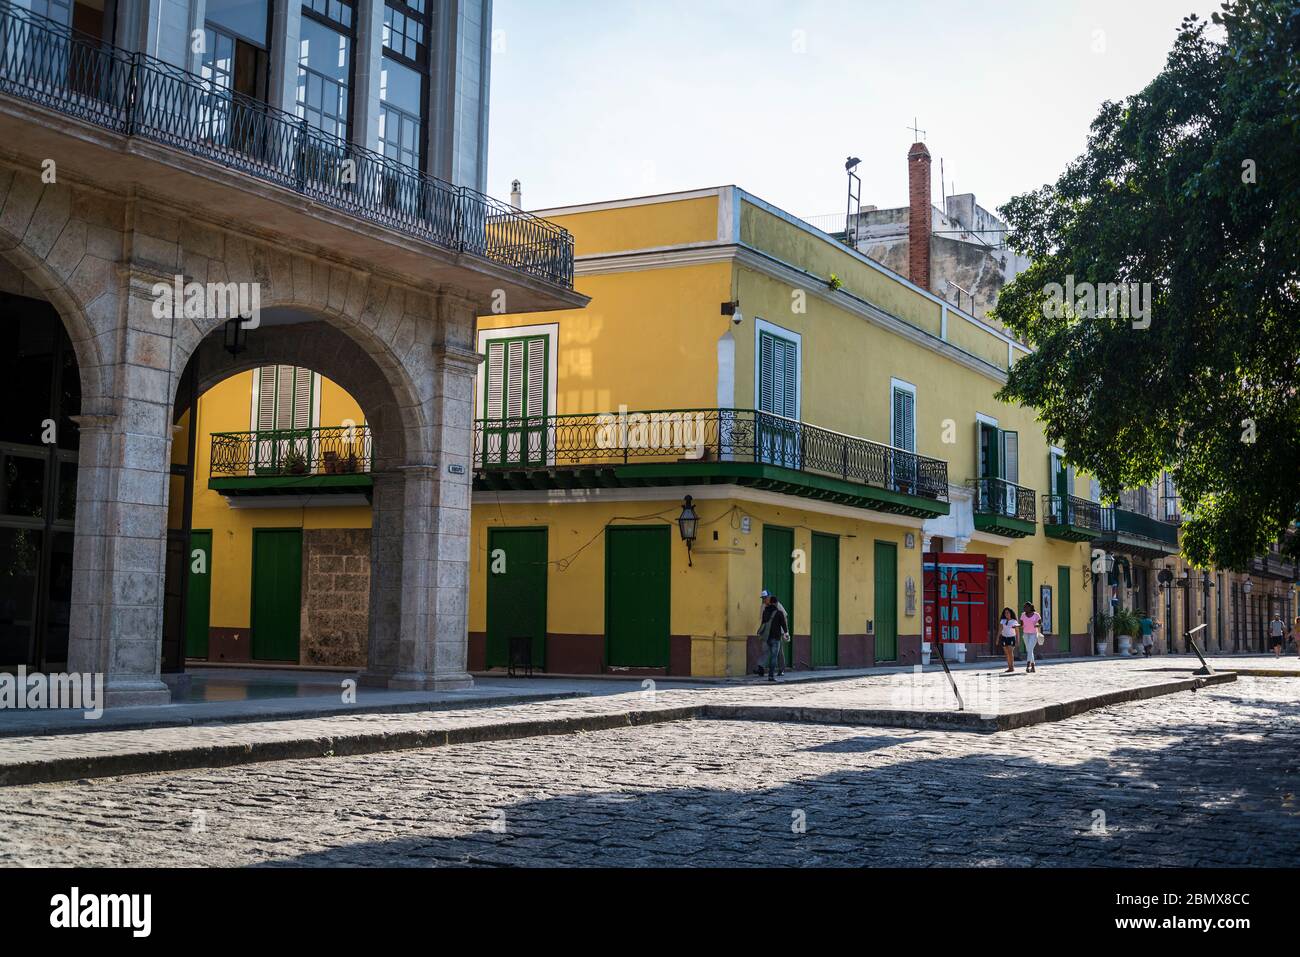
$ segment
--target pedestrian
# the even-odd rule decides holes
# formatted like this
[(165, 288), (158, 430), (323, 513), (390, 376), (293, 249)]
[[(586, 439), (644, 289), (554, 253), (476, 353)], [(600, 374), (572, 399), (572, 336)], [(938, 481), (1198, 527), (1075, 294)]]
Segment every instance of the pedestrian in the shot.
[(1275, 612), (1269, 623), (1269, 645), (1274, 651), (1276, 657), (1281, 658), (1286, 627), (1279, 614)]
[(1157, 626), (1150, 616), (1148, 612), (1144, 610), (1140, 614), (1140, 630), (1144, 656), (1149, 657), (1151, 656), (1154, 644), (1154, 631)]
[(1041, 627), (1041, 617), (1036, 611), (1032, 603), (1026, 601), (1023, 606), (1023, 611), (1020, 617), (1020, 625), (1026, 651), (1026, 673), (1036, 673), (1035, 650), (1042, 640)]
[(1007, 666), (1006, 674), (1014, 674), (1014, 651), (1017, 638), (1017, 630), (1018, 626), (1015, 613), (1010, 607), (1003, 607), (999, 622), (999, 642), (1006, 656)]
[(1298, 656), (1300, 656), (1300, 616), (1296, 616), (1291, 635), (1292, 642)]
[[(766, 644), (760, 644), (760, 662), (755, 670), (756, 675), (763, 676), (766, 672), (763, 662), (766, 658)], [(771, 594), (768, 590), (764, 589), (760, 595), (761, 604), (760, 615), (765, 616)], [(779, 659), (777, 676), (784, 676), (785, 657), (784, 652)], [(788, 613), (778, 599), (776, 604), (788, 626), (789, 618)]]
[(784, 643), (787, 638), (788, 629), (786, 615), (776, 596), (769, 594), (763, 613), (763, 618), (758, 632), (765, 644), (767, 653), (767, 675), (769, 681), (774, 682), (778, 674), (783, 674)]

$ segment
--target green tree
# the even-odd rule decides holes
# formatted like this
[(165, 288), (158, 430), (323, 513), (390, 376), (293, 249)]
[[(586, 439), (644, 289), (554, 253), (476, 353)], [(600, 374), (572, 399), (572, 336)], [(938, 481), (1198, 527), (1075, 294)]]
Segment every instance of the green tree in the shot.
[[(1000, 210), (1010, 227), (1009, 242), (1034, 263), (1001, 292), (996, 317), (1037, 349), (1018, 363), (1000, 397), (1037, 408), (1050, 438), (1067, 448), (1071, 461), (1097, 476), (1107, 498), (1171, 470), (1183, 501), (1185, 552), (1193, 562), (1240, 569), (1300, 516), (1300, 6), (1289, 0), (1231, 0), (1209, 21), (1185, 18), (1163, 70), (1145, 89), (1119, 103), (1105, 102), (1092, 125), (1086, 150), (1055, 183), (1013, 199)], [(1054, 311), (1048, 284), (1077, 283), (1151, 283), (1149, 327), (1115, 308), (1090, 311), (1081, 300)], [(1300, 555), (1296, 535), (1286, 547)]]

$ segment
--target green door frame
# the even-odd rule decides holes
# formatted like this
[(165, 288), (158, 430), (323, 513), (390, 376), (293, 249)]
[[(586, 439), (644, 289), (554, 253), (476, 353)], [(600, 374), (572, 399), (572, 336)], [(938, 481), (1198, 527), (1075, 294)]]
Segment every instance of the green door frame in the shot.
[[(812, 533), (811, 623), (811, 662), (813, 666), (836, 666), (838, 662), (839, 602), (839, 536), (821, 533)], [(828, 576), (824, 566), (833, 566), (833, 572)]]
[[(503, 576), (492, 571), (495, 549), (494, 542), (500, 534), (520, 534), (541, 535), (540, 588), (529, 575), (522, 576), (525, 589), (524, 602), (535, 599), (541, 606), (530, 609), (535, 620), (532, 625), (532, 666), (545, 670), (548, 581), (549, 534), (547, 526), (523, 526), (517, 527), (493, 526), (488, 529), (488, 569), (485, 593), (487, 604), (486, 612), (485, 663), (486, 668), (507, 667), (509, 663), (509, 640), (511, 635), (495, 636), (504, 639), (504, 646), (498, 646), (493, 636), (494, 610), (500, 607), (492, 595), (494, 583), (504, 584), (501, 580), (511, 575), (511, 556), (506, 552), (506, 570)], [(512, 591), (510, 602), (516, 611), (521, 604), (516, 591)], [(525, 562), (530, 564), (530, 556), (524, 555)]]
[[(1018, 598), (1015, 610), (1017, 618), (1023, 613), (1024, 604), (1028, 602), (1037, 606), (1033, 594), (1033, 562), (1024, 560), (1017, 560), (1017, 588)], [(1020, 641), (1021, 652), (1025, 651), (1023, 635)]]
[(1067, 654), (1071, 649), (1070, 638), (1072, 627), (1071, 602), (1071, 571), (1070, 566), (1058, 566), (1058, 585), (1056, 599), (1059, 637), (1058, 642), (1058, 650)]
[(663, 524), (649, 525), (610, 525), (605, 528), (606, 541), (605, 572), (605, 661), (607, 665), (614, 665), (611, 653), (611, 625), (615, 612), (614, 603), (611, 599), (614, 593), (611, 587), (614, 570), (612, 566), (609, 538), (614, 534), (627, 531), (650, 531), (661, 533), (668, 546), (664, 551), (667, 566), (666, 570), (664, 592), (663, 596), (646, 596), (646, 601), (653, 601), (655, 597), (660, 597), (666, 620), (664, 624), (663, 647), (657, 650), (662, 661), (648, 662), (629, 665), (618, 665), (625, 667), (666, 667), (670, 664), (671, 644), (671, 549), (670, 526)]
[[(186, 555), (184, 564), (187, 595), (185, 606), (185, 658), (207, 659), (209, 652), (211, 578), (213, 569), (212, 540), (212, 529), (192, 529), (190, 533), (190, 553)], [(193, 572), (193, 550), (203, 547), (205, 555), (205, 571), (200, 577)]]
[[(786, 667), (793, 667), (793, 637), (796, 632), (796, 615), (793, 568), (794, 532), (792, 528), (764, 523), (763, 528), (762, 561), (763, 589), (772, 591), (788, 614), (787, 626), (792, 639), (785, 649)], [(769, 552), (768, 532), (772, 532), (773, 548), (778, 537), (788, 536), (789, 548), (782, 546), (780, 561), (776, 557), (776, 552)], [(766, 647), (760, 650), (761, 660), (766, 661)], [(769, 569), (768, 564), (769, 558), (776, 563), (776, 567)]]
[[(300, 617), (295, 618), (294, 638), (293, 642), (295, 653), (292, 658), (266, 657), (257, 657), (257, 651), (259, 644), (266, 648), (265, 639), (259, 639), (257, 616), (258, 551), (257, 542), (259, 537), (268, 534), (296, 533), (298, 537), (299, 560), (297, 586), (296, 606), (300, 615), (302, 598), (301, 558), (302, 554), (302, 526), (295, 527), (278, 527), (256, 528), (252, 530), (253, 541), (252, 545), (250, 605), (250, 653), (254, 661), (279, 661), (296, 663), (300, 657)], [(283, 598), (290, 598), (286, 593)]]
[[(873, 603), (875, 642), (874, 661), (898, 661), (898, 600), (897, 591), (898, 575), (896, 543), (876, 540), (874, 544), (873, 583)], [(891, 633), (888, 645), (882, 643), (882, 622), (889, 620)], [(882, 581), (882, 575), (885, 571), (889, 572)]]

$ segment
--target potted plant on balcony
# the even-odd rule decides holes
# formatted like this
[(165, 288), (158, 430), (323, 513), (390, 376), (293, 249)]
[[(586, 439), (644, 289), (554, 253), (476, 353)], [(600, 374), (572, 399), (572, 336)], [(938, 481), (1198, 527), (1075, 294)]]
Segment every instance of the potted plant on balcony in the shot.
[(288, 472), (292, 474), (299, 475), (306, 474), (308, 470), (308, 464), (305, 456), (300, 450), (292, 449), (287, 452), (284, 461), (285, 467)]
[(1093, 618), (1092, 624), (1095, 643), (1095, 653), (1099, 656), (1110, 655), (1110, 632), (1114, 617), (1101, 610)]
[(1116, 610), (1112, 620), (1112, 629), (1117, 641), (1117, 653), (1128, 657), (1131, 653), (1134, 636), (1138, 634), (1140, 629), (1140, 620), (1133, 610), (1120, 608)]

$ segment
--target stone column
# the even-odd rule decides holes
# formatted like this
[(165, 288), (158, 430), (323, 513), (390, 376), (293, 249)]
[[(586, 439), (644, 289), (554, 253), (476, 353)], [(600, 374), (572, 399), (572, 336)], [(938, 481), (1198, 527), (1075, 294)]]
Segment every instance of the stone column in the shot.
[(434, 688), (467, 688), (473, 681), (467, 671), (468, 637), (468, 607), (474, 387), (479, 358), (473, 346), (476, 315), (473, 302), (447, 293), (438, 298), (439, 338), (435, 343), (433, 373), (433, 448), (437, 464), (431, 487), (434, 568), (430, 578), (430, 623), (434, 644)]
[(172, 319), (154, 317), (152, 287), (158, 277), (124, 268), (120, 289), (126, 294), (125, 326), (119, 330), (121, 349), (118, 364), (102, 373), (115, 395), (95, 398), (91, 406), (111, 408), (111, 412), (80, 416), (78, 506), (69, 653), (69, 670), (105, 674), (106, 706), (166, 703), (171, 695), (159, 676), (164, 614), (168, 480), (171, 443), (172, 376)]
[(369, 626), (367, 669), (361, 679), (361, 684), (386, 687), (390, 676), (398, 672), (398, 652), (401, 627), (403, 515), (404, 476), (395, 468), (373, 473)]

